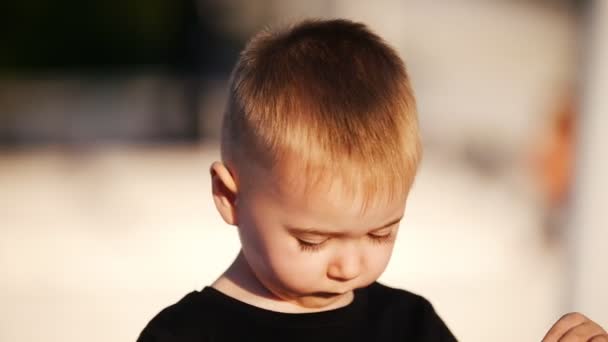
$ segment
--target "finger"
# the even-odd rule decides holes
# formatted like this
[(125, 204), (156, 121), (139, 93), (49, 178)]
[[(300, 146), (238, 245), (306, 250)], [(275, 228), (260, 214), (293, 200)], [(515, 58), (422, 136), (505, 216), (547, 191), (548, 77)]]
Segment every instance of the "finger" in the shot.
[(562, 342), (575, 342), (588, 341), (597, 336), (600, 336), (606, 332), (596, 323), (589, 320), (581, 324), (572, 328), (564, 333), (562, 337), (557, 341)]
[(574, 327), (584, 323), (590, 319), (579, 313), (575, 312), (573, 313), (569, 313), (561, 317), (551, 328), (547, 333), (541, 342), (556, 342), (561, 337), (568, 331)]
[(599, 335), (595, 336), (588, 341), (590, 342), (608, 342), (608, 334), (604, 334), (606, 333)]

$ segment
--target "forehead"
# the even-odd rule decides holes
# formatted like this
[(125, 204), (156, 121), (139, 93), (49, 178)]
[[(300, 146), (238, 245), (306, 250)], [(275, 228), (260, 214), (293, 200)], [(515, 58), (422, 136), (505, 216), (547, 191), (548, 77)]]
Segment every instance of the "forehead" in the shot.
[(375, 228), (389, 220), (399, 218), (403, 213), (407, 196), (407, 192), (389, 194), (381, 191), (375, 192), (365, 191), (366, 184), (355, 177), (345, 177), (343, 173), (322, 172), (317, 174), (291, 171), (272, 175), (268, 173), (259, 184), (264, 184), (266, 198), (288, 220), (296, 224), (318, 228), (331, 228), (332, 230), (351, 229), (359, 227), (363, 229)]

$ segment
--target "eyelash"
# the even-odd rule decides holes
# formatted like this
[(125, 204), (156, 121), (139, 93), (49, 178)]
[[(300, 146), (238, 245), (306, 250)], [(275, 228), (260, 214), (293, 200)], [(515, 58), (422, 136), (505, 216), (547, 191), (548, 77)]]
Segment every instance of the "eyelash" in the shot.
[(299, 246), (302, 251), (311, 252), (315, 252), (321, 249), (326, 241), (319, 243), (311, 243), (298, 239), (297, 239)]
[[(326, 240), (320, 243), (312, 243), (297, 239), (299, 246), (302, 251), (311, 252), (315, 252), (320, 250), (325, 244), (329, 239)], [(392, 232), (383, 236), (368, 235), (372, 243), (377, 244), (392, 243), (394, 235)]]

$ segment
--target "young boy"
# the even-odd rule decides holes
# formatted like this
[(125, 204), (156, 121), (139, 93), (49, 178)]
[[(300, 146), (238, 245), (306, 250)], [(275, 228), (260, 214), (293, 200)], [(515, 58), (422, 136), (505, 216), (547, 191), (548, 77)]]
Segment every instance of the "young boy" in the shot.
[[(233, 264), (210, 286), (188, 295), (156, 316), (141, 333), (139, 342), (171, 341), (456, 341), (454, 337), (426, 299), (408, 292), (376, 283), (388, 263), (421, 155), (415, 100), (403, 63), (394, 50), (363, 25), (344, 20), (304, 21), (282, 31), (264, 31), (254, 36), (242, 53), (233, 73), (228, 104), (224, 118), (221, 147), (222, 161), (213, 163), (211, 173), (215, 205), (225, 222), (238, 227), (241, 249)], [(566, 332), (587, 333), (580, 341), (606, 333), (581, 315), (570, 315), (560, 321), (550, 333), (560, 337)]]

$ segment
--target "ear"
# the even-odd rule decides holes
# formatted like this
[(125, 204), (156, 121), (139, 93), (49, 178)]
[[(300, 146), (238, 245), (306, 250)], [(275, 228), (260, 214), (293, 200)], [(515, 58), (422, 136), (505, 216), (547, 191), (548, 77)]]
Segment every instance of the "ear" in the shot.
[(211, 166), (210, 169), (212, 184), (212, 193), (216, 208), (226, 223), (233, 225), (237, 225), (236, 205), (237, 187), (235, 179), (226, 166), (226, 165), (216, 160)]

